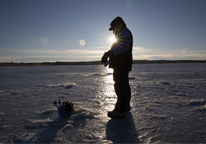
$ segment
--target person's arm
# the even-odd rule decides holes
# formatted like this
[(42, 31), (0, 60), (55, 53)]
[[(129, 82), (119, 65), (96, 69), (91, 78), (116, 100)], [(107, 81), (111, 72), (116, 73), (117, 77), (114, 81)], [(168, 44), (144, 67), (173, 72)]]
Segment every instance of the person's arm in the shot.
[(108, 63), (107, 62), (108, 56), (109, 58), (111, 54), (111, 50), (108, 51), (103, 54), (105, 55), (103, 55), (101, 60), (102, 64)]

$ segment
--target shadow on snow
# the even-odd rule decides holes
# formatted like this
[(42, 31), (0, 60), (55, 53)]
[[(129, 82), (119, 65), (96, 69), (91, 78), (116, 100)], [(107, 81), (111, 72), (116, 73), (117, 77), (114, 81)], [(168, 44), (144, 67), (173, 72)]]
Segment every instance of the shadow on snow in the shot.
[(122, 119), (113, 119), (109, 120), (106, 126), (106, 138), (114, 143), (140, 143), (138, 137), (138, 133), (135, 127), (135, 126), (132, 114), (129, 111), (127, 114), (127, 117)]

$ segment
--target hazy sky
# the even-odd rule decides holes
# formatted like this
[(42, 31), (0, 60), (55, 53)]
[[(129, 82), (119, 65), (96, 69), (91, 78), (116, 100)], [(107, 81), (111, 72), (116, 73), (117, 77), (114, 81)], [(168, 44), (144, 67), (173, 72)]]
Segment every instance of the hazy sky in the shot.
[(134, 41), (133, 46), (133, 58), (136, 60), (190, 60), (206, 60), (206, 0), (0, 0), (0, 62), (45, 62), (68, 61), (87, 61), (100, 60), (104, 52), (110, 49), (111, 43), (109, 39), (113, 34), (109, 31), (110, 23), (114, 18), (118, 16), (122, 17), (128, 28), (132, 31)]

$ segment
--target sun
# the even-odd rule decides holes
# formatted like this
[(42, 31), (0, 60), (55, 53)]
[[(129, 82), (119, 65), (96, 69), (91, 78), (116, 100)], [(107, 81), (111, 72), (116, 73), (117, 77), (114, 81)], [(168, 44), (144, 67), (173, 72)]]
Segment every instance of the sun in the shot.
[(117, 42), (116, 41), (116, 37), (115, 36), (111, 36), (109, 39), (111, 43)]
[(110, 32), (106, 32), (108, 33), (101, 34), (105, 39), (104, 40), (105, 44), (109, 46), (111, 46), (112, 43), (112, 46), (114, 42), (115, 43), (118, 41), (115, 36), (115, 35)]

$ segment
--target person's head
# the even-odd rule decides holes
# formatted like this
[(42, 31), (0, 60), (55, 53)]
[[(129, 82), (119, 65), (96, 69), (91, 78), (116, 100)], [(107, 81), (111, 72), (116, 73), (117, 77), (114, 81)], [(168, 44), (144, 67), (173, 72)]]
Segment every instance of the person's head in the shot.
[(126, 25), (122, 18), (121, 17), (116, 17), (110, 24), (110, 28), (109, 29), (111, 32), (112, 30), (114, 34), (118, 33), (120, 30), (126, 27)]

